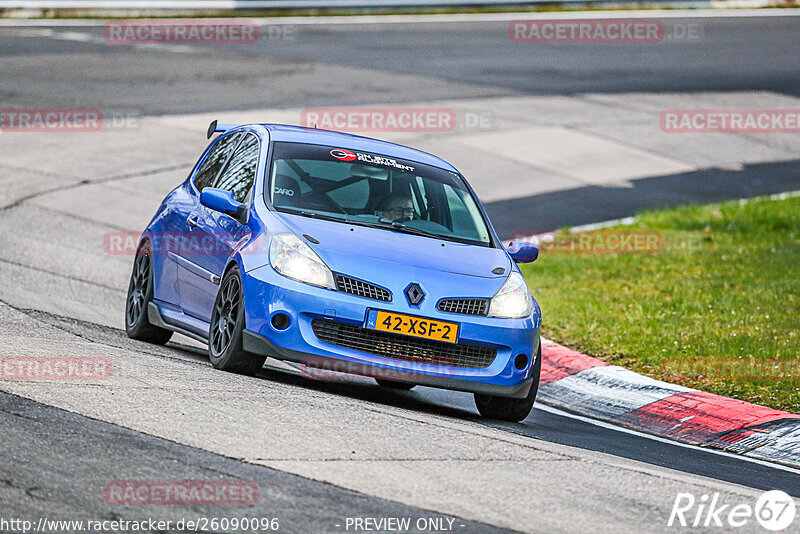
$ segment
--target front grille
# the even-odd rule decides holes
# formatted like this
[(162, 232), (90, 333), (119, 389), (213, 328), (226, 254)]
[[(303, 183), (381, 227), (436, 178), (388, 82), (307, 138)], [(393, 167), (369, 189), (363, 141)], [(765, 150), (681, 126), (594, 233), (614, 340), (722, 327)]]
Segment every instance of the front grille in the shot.
[(311, 324), (315, 334), (323, 342), (387, 358), (425, 364), (469, 368), (486, 368), (493, 362), (496, 356), (496, 350), (484, 347), (460, 343), (453, 344), (378, 331), (322, 319), (314, 319)]
[(489, 304), (489, 299), (476, 299), (461, 298), (457, 299), (443, 299), (438, 302), (437, 307), (439, 311), (458, 314), (480, 316), (484, 316), (488, 314)]
[(380, 301), (391, 302), (392, 298), (391, 293), (387, 290), (379, 286), (346, 276), (338, 274), (335, 277), (338, 291), (371, 299)]

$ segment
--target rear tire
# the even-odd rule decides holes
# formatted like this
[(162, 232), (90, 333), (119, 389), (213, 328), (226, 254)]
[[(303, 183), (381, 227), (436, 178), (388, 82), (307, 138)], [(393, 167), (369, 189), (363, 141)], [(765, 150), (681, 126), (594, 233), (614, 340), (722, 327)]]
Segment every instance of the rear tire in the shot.
[(238, 267), (233, 267), (227, 272), (222, 281), (215, 302), (210, 325), (209, 336), (209, 357), (213, 366), (221, 370), (249, 376), (254, 376), (261, 370), (267, 357), (246, 352), (243, 348), (243, 331), (245, 326), (244, 311), (244, 299), (240, 273)]
[(154, 291), (152, 257), (152, 250), (149, 242), (145, 241), (140, 247), (136, 255), (129, 285), (126, 301), (125, 321), (126, 333), (130, 338), (164, 346), (171, 338), (174, 332), (151, 324), (148, 315), (148, 307), (153, 298)]
[(483, 417), (497, 420), (517, 422), (524, 420), (530, 414), (538, 391), (541, 368), (541, 344), (540, 344), (532, 371), (533, 382), (527, 397), (519, 399), (480, 394), (474, 394), (476, 407)]
[(392, 380), (379, 379), (375, 378), (376, 382), (382, 387), (389, 389), (400, 390), (410, 390), (414, 388), (417, 384), (410, 383), (391, 381)]

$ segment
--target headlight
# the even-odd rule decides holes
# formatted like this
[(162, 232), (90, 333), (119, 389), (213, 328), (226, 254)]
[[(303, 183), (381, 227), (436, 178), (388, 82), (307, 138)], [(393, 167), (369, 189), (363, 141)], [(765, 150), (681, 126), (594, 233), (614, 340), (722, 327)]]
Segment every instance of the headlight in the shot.
[(289, 278), (312, 285), (331, 289), (335, 289), (335, 285), (332, 272), (312, 249), (296, 235), (287, 233), (273, 235), (270, 245), (269, 255), (270, 263), (277, 272)]
[(509, 276), (499, 291), (495, 294), (490, 303), (489, 316), (503, 318), (521, 318), (526, 317), (531, 313), (532, 307), (532, 301), (525, 280), (520, 273), (514, 271)]

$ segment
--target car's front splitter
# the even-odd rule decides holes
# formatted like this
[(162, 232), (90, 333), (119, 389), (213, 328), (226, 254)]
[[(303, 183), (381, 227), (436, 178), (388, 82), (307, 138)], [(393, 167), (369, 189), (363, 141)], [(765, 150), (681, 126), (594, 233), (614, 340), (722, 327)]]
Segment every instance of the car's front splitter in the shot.
[(341, 359), (326, 357), (279, 347), (265, 337), (245, 329), (243, 337), (243, 347), (246, 351), (282, 360), (301, 363), (309, 376), (330, 376), (330, 373), (344, 373), (361, 375), (383, 380), (410, 383), (453, 390), (515, 398), (523, 398), (527, 396), (534, 381), (533, 376), (514, 386), (510, 386), (420, 374), (409, 371), (346, 361)]

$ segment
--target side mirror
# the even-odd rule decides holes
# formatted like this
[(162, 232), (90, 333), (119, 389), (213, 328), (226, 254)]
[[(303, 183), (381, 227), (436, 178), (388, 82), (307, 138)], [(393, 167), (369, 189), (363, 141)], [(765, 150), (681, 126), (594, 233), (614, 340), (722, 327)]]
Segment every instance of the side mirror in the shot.
[(200, 195), (200, 203), (204, 206), (212, 210), (227, 214), (243, 224), (247, 221), (247, 208), (245, 204), (236, 201), (233, 197), (232, 193), (221, 189), (205, 187)]
[(513, 260), (517, 263), (532, 263), (538, 258), (539, 248), (535, 243), (520, 241), (513, 241), (508, 243), (506, 248)]

